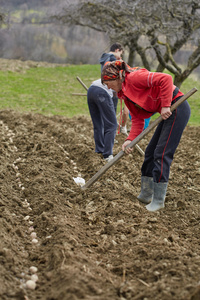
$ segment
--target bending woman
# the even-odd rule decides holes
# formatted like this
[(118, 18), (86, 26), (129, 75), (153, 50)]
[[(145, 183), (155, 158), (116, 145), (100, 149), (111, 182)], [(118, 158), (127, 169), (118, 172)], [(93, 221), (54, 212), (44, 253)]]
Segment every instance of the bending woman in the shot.
[(118, 93), (118, 97), (123, 99), (130, 112), (132, 124), (129, 135), (123, 144), (122, 149), (127, 154), (131, 153), (132, 148), (126, 147), (143, 131), (144, 125), (144, 120), (150, 117), (156, 112), (160, 113), (163, 119), (156, 128), (155, 132), (146, 149), (144, 161), (141, 170), (141, 191), (138, 200), (146, 205), (147, 210), (154, 211), (164, 208), (165, 199), (168, 183), (171, 163), (176, 149), (179, 143), (184, 129), (190, 117), (190, 108), (187, 101), (183, 102), (177, 109), (171, 112), (169, 107), (178, 100), (183, 94), (173, 83), (172, 76), (164, 73), (150, 72), (148, 70), (140, 68), (131, 68), (123, 61), (114, 61), (106, 64), (103, 69), (101, 79), (103, 84), (106, 84), (109, 89), (113, 89)]

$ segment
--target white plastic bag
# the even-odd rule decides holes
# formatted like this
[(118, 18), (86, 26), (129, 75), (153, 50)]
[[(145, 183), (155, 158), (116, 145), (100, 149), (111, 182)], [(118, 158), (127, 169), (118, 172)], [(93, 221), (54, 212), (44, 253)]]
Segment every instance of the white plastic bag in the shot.
[(79, 177), (74, 178), (73, 176), (73, 178), (74, 180), (77, 185), (81, 186), (85, 185), (85, 180), (83, 178)]

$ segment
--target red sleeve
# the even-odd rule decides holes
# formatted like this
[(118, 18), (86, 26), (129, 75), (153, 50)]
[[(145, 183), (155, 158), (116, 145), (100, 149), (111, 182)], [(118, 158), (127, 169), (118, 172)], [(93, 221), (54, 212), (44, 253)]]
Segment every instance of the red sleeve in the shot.
[(144, 119), (138, 118), (134, 116), (132, 116), (131, 122), (132, 120), (131, 129), (129, 135), (126, 140), (131, 140), (131, 141), (133, 140), (143, 131), (144, 127)]
[(125, 101), (125, 103), (129, 110), (131, 117), (131, 122), (132, 122), (130, 131), (129, 135), (126, 140), (133, 140), (143, 131), (144, 127), (144, 118), (141, 114), (141, 109), (135, 106), (132, 102), (128, 101)]

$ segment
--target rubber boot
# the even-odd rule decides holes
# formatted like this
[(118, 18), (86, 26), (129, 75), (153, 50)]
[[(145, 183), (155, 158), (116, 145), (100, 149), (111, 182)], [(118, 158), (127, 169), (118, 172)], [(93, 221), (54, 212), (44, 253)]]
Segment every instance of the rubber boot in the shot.
[(153, 197), (153, 177), (141, 176), (141, 191), (138, 197), (137, 198), (139, 201), (145, 204), (147, 204), (151, 202)]
[(160, 182), (160, 183), (153, 182), (153, 188), (154, 192), (153, 195), (153, 199), (151, 203), (146, 206), (146, 209), (153, 212), (165, 207), (164, 203), (165, 201), (165, 199), (167, 188), (168, 183), (167, 182), (165, 183)]

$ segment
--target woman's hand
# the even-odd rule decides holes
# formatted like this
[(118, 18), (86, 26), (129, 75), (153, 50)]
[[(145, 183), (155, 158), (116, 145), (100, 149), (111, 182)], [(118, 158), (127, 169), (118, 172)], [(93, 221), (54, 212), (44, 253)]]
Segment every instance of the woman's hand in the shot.
[(128, 148), (130, 147), (126, 148), (126, 146), (128, 146), (131, 142), (131, 140), (126, 140), (122, 146), (122, 150), (127, 154), (130, 154), (133, 150), (133, 148)]
[(161, 115), (163, 119), (164, 120), (165, 120), (171, 116), (172, 114), (171, 109), (170, 111), (170, 107), (162, 107), (161, 110)]

